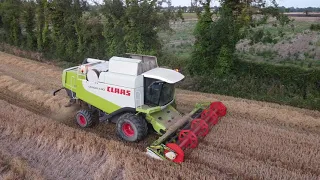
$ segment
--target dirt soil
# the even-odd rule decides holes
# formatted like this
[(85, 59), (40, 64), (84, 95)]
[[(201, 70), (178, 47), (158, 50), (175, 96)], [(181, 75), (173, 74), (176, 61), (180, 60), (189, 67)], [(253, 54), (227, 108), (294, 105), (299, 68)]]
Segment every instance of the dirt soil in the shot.
[(127, 143), (120, 140), (115, 133), (115, 124), (102, 124), (90, 129), (81, 129), (75, 124), (73, 116), (78, 107), (67, 108), (63, 107), (67, 100), (65, 93), (59, 93), (57, 97), (52, 97), (52, 91), (61, 87), (61, 69), (49, 64), (37, 62), (0, 52), (0, 175), (0, 179), (138, 179), (281, 179), (302, 179), (315, 180), (320, 179), (320, 112), (275, 104), (248, 100), (224, 96), (179, 90), (177, 92), (177, 103), (180, 111), (187, 114), (197, 102), (216, 101), (222, 101), (228, 108), (228, 115), (222, 119), (220, 123), (214, 127), (208, 136), (201, 140), (199, 147), (186, 153), (186, 162), (180, 165), (176, 165), (168, 162), (151, 159), (145, 155), (144, 150), (156, 137), (152, 135), (140, 143)]

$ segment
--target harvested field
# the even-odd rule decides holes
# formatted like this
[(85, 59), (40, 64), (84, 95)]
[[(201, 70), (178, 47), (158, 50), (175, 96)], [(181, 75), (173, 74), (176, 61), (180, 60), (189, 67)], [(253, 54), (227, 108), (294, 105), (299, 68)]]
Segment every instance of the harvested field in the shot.
[(177, 103), (181, 112), (186, 113), (192, 109), (195, 103), (200, 102), (220, 100), (228, 107), (228, 114), (211, 132), (206, 138), (202, 140), (198, 148), (192, 151), (188, 151), (186, 162), (181, 165), (174, 165), (170, 163), (151, 159), (145, 156), (144, 149), (155, 137), (150, 137), (138, 144), (122, 142), (115, 134), (115, 126), (111, 124), (102, 124), (96, 127), (84, 130), (77, 127), (74, 122), (73, 115), (77, 107), (67, 108), (63, 107), (67, 100), (65, 94), (61, 93), (56, 97), (51, 96), (52, 90), (60, 87), (61, 68), (17, 57), (0, 52), (0, 125), (0, 179), (305, 179), (316, 180), (320, 178), (320, 112), (275, 104), (248, 100), (224, 96), (179, 90), (177, 92)]
[(290, 18), (295, 20), (296, 21), (307, 22), (311, 22), (318, 23), (320, 20), (320, 14), (317, 14), (317, 16), (311, 17), (296, 16), (290, 17)]
[(35, 170), (29, 167), (29, 166), (25, 161), (21, 159), (16, 157), (12, 157), (11, 154), (8, 153), (2, 150), (0, 150), (0, 179), (7, 179), (5, 180), (14, 179), (36, 179), (40, 180), (44, 179), (37, 170)]

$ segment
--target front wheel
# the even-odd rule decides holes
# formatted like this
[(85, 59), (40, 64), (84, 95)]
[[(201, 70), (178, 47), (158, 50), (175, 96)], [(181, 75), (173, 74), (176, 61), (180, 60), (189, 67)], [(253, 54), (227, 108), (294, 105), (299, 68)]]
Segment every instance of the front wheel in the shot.
[(136, 142), (141, 140), (148, 134), (145, 132), (148, 132), (148, 128), (146, 120), (144, 119), (143, 118), (131, 113), (126, 113), (119, 117), (119, 118), (117, 122), (117, 133), (119, 136), (121, 138), (126, 141), (132, 142)]

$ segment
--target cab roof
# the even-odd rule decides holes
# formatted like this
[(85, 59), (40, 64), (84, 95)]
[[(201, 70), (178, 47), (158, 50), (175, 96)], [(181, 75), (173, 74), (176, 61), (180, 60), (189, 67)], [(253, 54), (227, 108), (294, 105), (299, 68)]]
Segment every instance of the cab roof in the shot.
[(170, 69), (162, 68), (155, 68), (142, 74), (145, 77), (160, 80), (166, 82), (170, 84), (174, 84), (182, 80), (185, 76), (178, 72)]

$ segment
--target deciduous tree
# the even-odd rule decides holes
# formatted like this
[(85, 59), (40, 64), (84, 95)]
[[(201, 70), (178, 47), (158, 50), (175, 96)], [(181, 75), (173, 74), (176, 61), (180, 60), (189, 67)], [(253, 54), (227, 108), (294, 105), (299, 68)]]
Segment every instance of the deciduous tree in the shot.
[(21, 31), (20, 23), (21, 7), (21, 0), (7, 0), (2, 2), (1, 1), (1, 6), (0, 11), (2, 19), (3, 25), (6, 35), (6, 36), (5, 40), (9, 43), (13, 45), (18, 46), (20, 45), (20, 41), (22, 36)]

